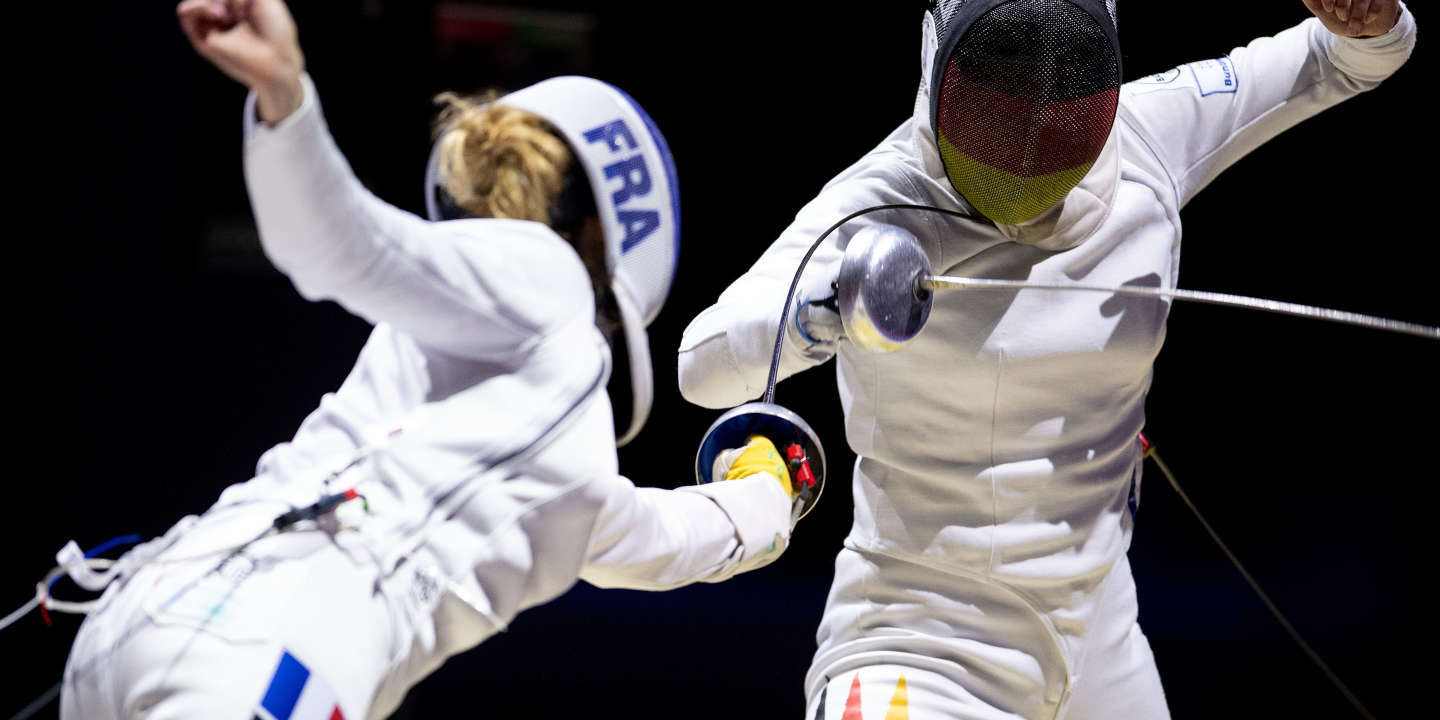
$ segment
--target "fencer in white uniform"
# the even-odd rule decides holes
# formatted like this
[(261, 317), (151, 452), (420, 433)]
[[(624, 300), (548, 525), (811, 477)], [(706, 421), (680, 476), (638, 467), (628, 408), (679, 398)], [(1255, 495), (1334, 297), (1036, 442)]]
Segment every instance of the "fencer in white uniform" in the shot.
[[(523, 610), (559, 596), (581, 578), (598, 586), (662, 590), (698, 581), (715, 582), (770, 562), (782, 552), (790, 534), (791, 500), (769, 472), (679, 491), (637, 487), (617, 471), (615, 427), (607, 391), (612, 350), (596, 324), (596, 296), (580, 254), (547, 223), (479, 218), (433, 223), (390, 206), (362, 188), (328, 132), (313, 83), (297, 69), (298, 107), (273, 124), (258, 120), (255, 91), (244, 106), (244, 160), (247, 185), (265, 252), (308, 299), (331, 299), (376, 325), (348, 377), (302, 424), (293, 439), (263, 454), (253, 479), (228, 488), (213, 507), (123, 557), (76, 640), (64, 674), (61, 715), (66, 718), (290, 720), (383, 717), (398, 707), (406, 691), (450, 656), (483, 642)], [(637, 387), (635, 431), (648, 406), (649, 368), (645, 324), (659, 311), (673, 275), (680, 236), (676, 180), (663, 138), (638, 105), (619, 90), (594, 79), (552, 78), (496, 101), (546, 118), (570, 147), (593, 191)], [(289, 20), (278, 1), (260, 0), (247, 7)], [(225, 24), (222, 9), (210, 32), (247, 28), (245, 18)], [(253, 22), (256, 33), (274, 38), (261, 17)], [(302, 510), (327, 497), (334, 499), (307, 515)], [(689, 474), (659, 481), (687, 485)]]
[(912, 344), (890, 354), (873, 354), (842, 339), (836, 315), (815, 302), (831, 295), (843, 249), (857, 230), (878, 224), (900, 225), (920, 239), (937, 274), (1056, 283), (1175, 288), (1181, 247), (1180, 209), (1221, 172), (1257, 146), (1307, 117), (1375, 87), (1405, 62), (1415, 44), (1416, 23), (1402, 4), (1374, 3), (1381, 27), (1353, 33), (1317, 0), (1306, 0), (1316, 17), (1212, 60), (1192, 63), (1120, 86), (1113, 124), (1083, 178), (1055, 206), (1013, 224), (991, 220), (1014, 207), (978, 212), (988, 187), (960, 187), (956, 166), (937, 140), (935, 88), (965, 88), (966, 78), (939, 80), (946, 36), (931, 13), (924, 18), (922, 77), (914, 114), (877, 147), (828, 183), (752, 267), (688, 325), (679, 350), (679, 381), (685, 398), (709, 408), (727, 407), (762, 393), (786, 291), (805, 251), (829, 226), (853, 212), (881, 204), (912, 203), (959, 211), (967, 217), (895, 209), (865, 215), (844, 225), (814, 253), (801, 279), (778, 374), (783, 378), (834, 358), (848, 441), (858, 457), (853, 476), (854, 523), (836, 562), (834, 581), (818, 632), (818, 648), (805, 682), (808, 720), (896, 717), (986, 719), (1155, 720), (1169, 715), (1151, 650), (1137, 623), (1136, 592), (1126, 556), (1140, 484), (1144, 400), (1164, 334), (1169, 304), (1151, 299), (1035, 289), (939, 293), (925, 330)]

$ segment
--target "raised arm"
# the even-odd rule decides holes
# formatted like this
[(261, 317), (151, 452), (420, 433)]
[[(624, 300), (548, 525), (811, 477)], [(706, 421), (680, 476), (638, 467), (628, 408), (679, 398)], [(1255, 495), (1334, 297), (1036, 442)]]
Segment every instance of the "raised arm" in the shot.
[[(1187, 64), (1165, 73), (1124, 85), (1120, 118), (1143, 134), (1174, 182), (1182, 206), (1224, 170), (1252, 150), (1297, 123), (1377, 85), (1404, 64), (1415, 44), (1415, 20), (1398, 0), (1377, 0), (1363, 4), (1349, 0), (1304, 0), (1316, 16), (1272, 37), (1260, 38), (1222, 58)], [(1370, 20), (1348, 16), (1352, 10)]]
[(371, 322), (386, 322), (431, 347), (468, 357), (497, 358), (522, 349), (549, 325), (566, 320), (578, 308), (590, 308), (589, 284), (579, 258), (558, 236), (540, 224), (513, 220), (465, 220), (434, 224), (382, 202), (360, 184), (329, 134), (312, 84), (304, 77), (303, 105), (274, 127), (255, 119), (253, 92), (246, 111), (245, 170), (248, 190), (265, 252), (309, 300), (332, 299)]
[(485, 219), (433, 224), (391, 206), (369, 193), (354, 175), (328, 131), (313, 83), (305, 73), (292, 19), (280, 0), (227, 3), (216, 0), (187, 0), (178, 7), (182, 27), (198, 52), (252, 90), (244, 109), (245, 176), (264, 251), (308, 299), (333, 299), (366, 320), (388, 323), (429, 346), (468, 358), (501, 359), (525, 350), (539, 334), (593, 303), (583, 265), (564, 242), (541, 224)]

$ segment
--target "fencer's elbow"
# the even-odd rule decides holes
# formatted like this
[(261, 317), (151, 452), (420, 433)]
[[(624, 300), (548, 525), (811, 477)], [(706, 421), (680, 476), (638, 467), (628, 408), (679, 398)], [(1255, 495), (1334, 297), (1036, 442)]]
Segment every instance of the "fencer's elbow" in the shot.
[(721, 393), (717, 383), (711, 378), (702, 373), (692, 371), (687, 373), (685, 369), (686, 363), (682, 356), (679, 375), (679, 387), (681, 395), (686, 401), (698, 406), (714, 409), (726, 408), (734, 404), (726, 402)]
[(666, 591), (680, 588), (693, 583), (692, 579), (653, 579), (635, 576), (628, 576), (622, 573), (592, 570), (588, 569), (581, 572), (580, 579), (600, 589), (611, 589), (634, 590), (656, 592)]
[[(335, 299), (335, 288), (332, 283), (326, 282), (326, 276), (313, 271), (315, 263), (292, 252), (287, 252), (285, 245), (266, 244), (262, 242), (262, 251), (275, 269), (288, 278), (299, 295), (309, 301), (315, 302)], [(313, 268), (307, 273), (307, 267)]]
[(692, 404), (711, 409), (725, 409), (745, 402), (753, 397), (746, 384), (732, 368), (712, 361), (705, 352), (698, 349), (679, 352), (677, 374), (681, 396)]

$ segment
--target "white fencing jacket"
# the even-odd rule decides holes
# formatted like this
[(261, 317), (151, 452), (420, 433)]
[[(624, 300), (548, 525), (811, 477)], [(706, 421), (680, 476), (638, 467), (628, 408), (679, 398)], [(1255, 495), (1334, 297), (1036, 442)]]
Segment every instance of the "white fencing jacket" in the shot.
[[(950, 577), (953, 593), (904, 595), (904, 579), (887, 577), (883, 570), (857, 577), (837, 572), (807, 690), (813, 698), (823, 680), (818, 671), (848, 654), (896, 651), (967, 662), (965, 643), (974, 640), (1046, 656), (1047, 644), (1072, 667), (1092, 616), (1096, 588), (1128, 547), (1132, 519), (1126, 507), (1139, 481), (1144, 400), (1165, 334), (1168, 302), (1095, 293), (985, 290), (937, 294), (928, 326), (913, 344), (893, 354), (872, 354), (847, 343), (808, 342), (790, 321), (779, 377), (786, 377), (834, 357), (848, 441), (858, 457), (854, 478), (855, 517), (847, 548), (899, 558), (930, 568), (932, 578)], [(1407, 10), (1391, 33), (1374, 39), (1346, 39), (1330, 33), (1315, 19), (1236, 49), (1225, 58), (1195, 63), (1124, 85), (1114, 130), (1096, 166), (1058, 208), (1018, 228), (925, 212), (884, 211), (849, 222), (815, 253), (800, 284), (815, 299), (834, 278), (847, 240), (868, 223), (903, 225), (921, 239), (937, 273), (1055, 283), (1175, 287), (1181, 238), (1180, 209), (1223, 170), (1268, 139), (1308, 117), (1377, 85), (1405, 62), (1415, 42), (1416, 26)], [(827, 227), (851, 212), (879, 204), (916, 203), (966, 211), (946, 177), (929, 123), (928, 82), (923, 82), (914, 115), (873, 150), (826, 185), (752, 267), (687, 327), (679, 351), (679, 380), (684, 397), (705, 407), (727, 407), (758, 396), (764, 388), (784, 295), (803, 253)], [(981, 596), (1006, 598), (1054, 638), (985, 637), (1012, 625), (995, 618), (990, 631), (951, 624), (937, 606)]]
[[(252, 93), (245, 110), (245, 177), (264, 250), (308, 300), (332, 300), (376, 325), (348, 378), (301, 425), (293, 439), (264, 453), (254, 479), (227, 489), (216, 507), (255, 504), (254, 525), (261, 529), (286, 506), (315, 502), (321, 492), (357, 487), (371, 503), (371, 513), (343, 505), (337, 542), (375, 556), (384, 589), (406, 608), (401, 641), (406, 647), (389, 686), (382, 689), (375, 707), (394, 707), (408, 687), (454, 653), (474, 646), (524, 609), (554, 598), (580, 578), (600, 586), (660, 590), (698, 581), (717, 581), (775, 559), (789, 538), (790, 501), (769, 474), (680, 491), (636, 487), (617, 472), (614, 429), (606, 388), (611, 352), (594, 324), (593, 290), (577, 253), (545, 224), (485, 218), (433, 223), (396, 209), (364, 190), (328, 133), (314, 87), (306, 76), (303, 106), (273, 128), (257, 121)], [(254, 529), (226, 529), (238, 540)]]

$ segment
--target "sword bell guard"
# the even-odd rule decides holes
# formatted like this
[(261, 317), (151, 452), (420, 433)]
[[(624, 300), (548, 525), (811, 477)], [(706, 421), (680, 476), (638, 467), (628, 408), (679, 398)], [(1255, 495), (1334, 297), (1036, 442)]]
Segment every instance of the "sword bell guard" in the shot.
[(933, 305), (933, 292), (920, 284), (934, 275), (930, 262), (914, 235), (905, 229), (890, 225), (870, 225), (857, 232), (846, 247), (836, 283), (839, 311), (846, 336), (856, 346), (875, 352), (893, 352), (911, 343), (925, 327)]
[[(716, 480), (710, 476), (716, 456), (724, 450), (744, 446), (751, 435), (760, 434), (771, 440), (780, 452), (801, 466), (790, 473), (803, 501), (796, 519), (803, 517), (814, 507), (823, 491), (827, 470), (825, 453), (818, 436), (800, 416), (786, 408), (772, 403), (753, 402), (735, 407), (721, 415), (707, 430), (697, 452), (695, 466), (697, 484), (707, 484)], [(814, 480), (806, 480), (804, 471), (807, 467)]]

